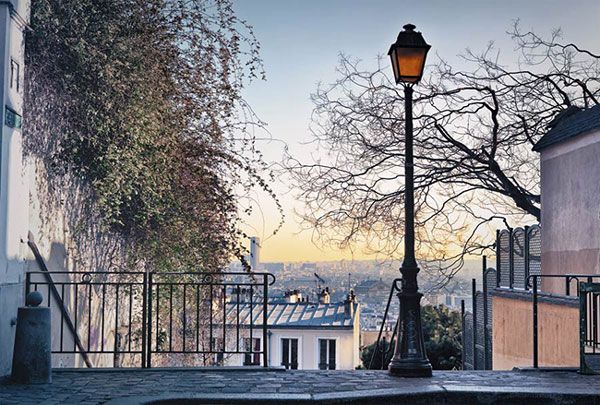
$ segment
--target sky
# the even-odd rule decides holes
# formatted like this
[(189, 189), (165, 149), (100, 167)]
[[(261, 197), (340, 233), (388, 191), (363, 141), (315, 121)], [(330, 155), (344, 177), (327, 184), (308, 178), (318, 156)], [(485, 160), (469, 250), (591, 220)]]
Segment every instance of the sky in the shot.
[[(432, 46), (428, 59), (435, 59), (436, 54), (460, 67), (458, 55), (466, 49), (481, 50), (492, 40), (501, 51), (501, 58), (508, 63), (514, 62), (513, 45), (506, 33), (517, 18), (522, 28), (547, 36), (554, 28), (562, 28), (564, 42), (572, 42), (593, 51), (600, 52), (600, 0), (510, 0), (498, 1), (476, 0), (433, 1), (377, 0), (364, 1), (350, 0), (234, 0), (234, 11), (254, 27), (254, 32), (261, 45), (261, 53), (267, 77), (266, 81), (253, 81), (244, 92), (244, 98), (266, 124), (273, 141), (264, 141), (259, 144), (268, 162), (280, 162), (285, 144), (294, 156), (303, 161), (309, 161), (314, 148), (306, 144), (312, 139), (308, 128), (313, 107), (309, 98), (319, 83), (330, 83), (336, 79), (336, 69), (340, 52), (360, 59), (365, 67), (375, 66), (378, 55), (385, 55), (404, 24), (413, 22)], [(259, 198), (260, 209), (250, 218), (247, 232), (261, 238), (261, 261), (313, 261), (376, 258), (364, 254), (361, 250), (343, 251), (315, 245), (311, 240), (311, 231), (304, 231), (295, 212), (303, 212), (302, 204), (295, 199), (296, 192), (283, 176), (273, 187), (280, 199), (286, 216), (285, 224), (276, 235), (271, 235), (279, 220), (276, 208), (267, 198)]]

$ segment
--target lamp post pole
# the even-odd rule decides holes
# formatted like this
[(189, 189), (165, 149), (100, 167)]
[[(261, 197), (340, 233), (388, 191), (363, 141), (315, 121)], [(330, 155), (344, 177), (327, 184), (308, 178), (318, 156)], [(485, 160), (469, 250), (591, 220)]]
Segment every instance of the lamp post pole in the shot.
[[(389, 366), (389, 372), (394, 375), (405, 377), (432, 377), (432, 368), (426, 353), (422, 328), (420, 303), (422, 296), (418, 289), (417, 276), (419, 269), (415, 256), (414, 239), (414, 174), (413, 141), (413, 117), (412, 113), (413, 99), (413, 82), (403, 82), (405, 99), (405, 222), (404, 247), (404, 258), (400, 270), (402, 277), (401, 290), (398, 295), (400, 303), (400, 311), (397, 329), (394, 355)], [(405, 26), (406, 31), (412, 33), (414, 26)], [(402, 73), (401, 60), (397, 72)]]

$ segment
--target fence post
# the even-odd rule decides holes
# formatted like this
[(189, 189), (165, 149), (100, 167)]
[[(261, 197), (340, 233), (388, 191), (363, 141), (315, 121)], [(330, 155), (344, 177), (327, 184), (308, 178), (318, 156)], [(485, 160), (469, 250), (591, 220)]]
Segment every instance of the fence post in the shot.
[(498, 228), (496, 231), (496, 272), (497, 270), (496, 277), (496, 287), (498, 288), (500, 287), (501, 267), (501, 256), (500, 235), (500, 231)]
[(473, 326), (473, 369), (477, 371), (477, 351), (476, 347), (477, 337), (477, 313), (476, 290), (476, 280), (474, 277), (472, 280), (472, 304)]
[(263, 357), (264, 367), (268, 367), (268, 340), (267, 342), (268, 336), (267, 328), (268, 314), (267, 315), (268, 308), (268, 275), (263, 273)]
[(529, 234), (530, 226), (525, 225), (524, 230), (524, 270), (525, 276), (524, 274), (525, 285), (524, 287), (526, 291), (528, 288), (528, 278), (530, 270), (530, 266), (529, 243)]
[(461, 327), (462, 335), (461, 333), (462, 343), (462, 347), (461, 356), (462, 362), (461, 366), (463, 371), (465, 370), (465, 365), (466, 357), (465, 353), (466, 349), (465, 344), (465, 303), (464, 299), (462, 300), (461, 301)]
[(482, 262), (483, 268), (482, 274), (483, 296), (483, 328), (484, 334), (483, 338), (484, 358), (484, 369), (488, 370), (488, 357), (487, 355), (488, 351), (487, 342), (488, 308), (487, 296), (488, 292), (487, 279), (486, 275), (487, 265), (487, 258), (484, 254)]
[(537, 313), (538, 307), (538, 293), (537, 289), (538, 283), (537, 276), (534, 276), (533, 279), (533, 367), (538, 369), (538, 311)]
[[(142, 340), (141, 345), (142, 345), (141, 349), (142, 353), (141, 354), (141, 358), (142, 368), (147, 368), (147, 352), (146, 348), (147, 342), (146, 343), (147, 335), (146, 325), (147, 297), (147, 272), (144, 272), (143, 276), (142, 297)], [(132, 291), (129, 292), (132, 294)], [(131, 307), (129, 310), (131, 311)]]
[(511, 227), (509, 230), (509, 288), (513, 290), (514, 284), (514, 237), (513, 230)]
[(147, 334), (146, 343), (146, 368), (151, 368), (152, 339), (152, 305), (153, 273), (148, 271), (147, 285), (146, 290), (146, 303), (147, 313), (146, 330)]

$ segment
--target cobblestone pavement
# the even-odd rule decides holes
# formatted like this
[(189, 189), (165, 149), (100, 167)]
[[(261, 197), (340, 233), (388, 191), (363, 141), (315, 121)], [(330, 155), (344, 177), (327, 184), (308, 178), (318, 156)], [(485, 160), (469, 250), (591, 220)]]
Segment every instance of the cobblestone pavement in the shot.
[(582, 376), (573, 371), (461, 371), (435, 372), (432, 379), (412, 379), (393, 377), (384, 371), (332, 371), (234, 370), (162, 369), (140, 370), (108, 370), (58, 370), (53, 373), (53, 384), (37, 385), (15, 385), (6, 380), (0, 382), (0, 404), (60, 404), (83, 403), (87, 404), (196, 403), (374, 403), (521, 403), (536, 404), (557, 403), (600, 404), (600, 376)]

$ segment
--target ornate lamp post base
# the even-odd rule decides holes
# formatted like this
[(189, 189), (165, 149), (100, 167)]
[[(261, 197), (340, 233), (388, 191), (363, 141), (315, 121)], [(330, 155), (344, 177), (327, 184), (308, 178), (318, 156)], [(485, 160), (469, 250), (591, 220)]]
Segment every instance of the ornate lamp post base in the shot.
[(389, 370), (390, 374), (398, 377), (421, 378), (427, 378), (432, 377), (432, 368), (428, 360), (416, 361), (406, 361), (400, 360), (396, 363), (392, 362), (389, 366)]
[(391, 374), (402, 377), (432, 377), (432, 368), (426, 354), (421, 324), (420, 301), (423, 294), (402, 291), (398, 295), (400, 302), (400, 314), (397, 335), (395, 355), (389, 365), (388, 369)]

